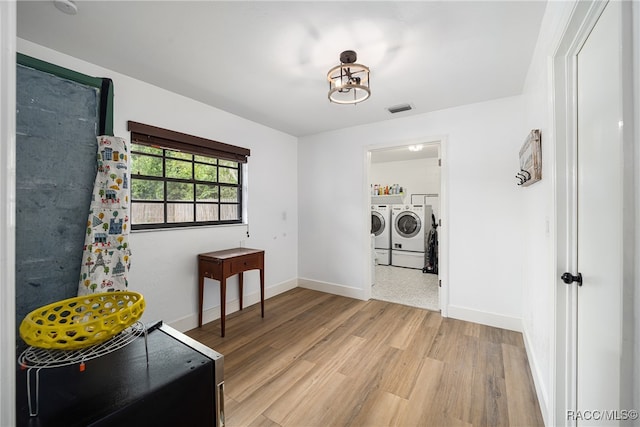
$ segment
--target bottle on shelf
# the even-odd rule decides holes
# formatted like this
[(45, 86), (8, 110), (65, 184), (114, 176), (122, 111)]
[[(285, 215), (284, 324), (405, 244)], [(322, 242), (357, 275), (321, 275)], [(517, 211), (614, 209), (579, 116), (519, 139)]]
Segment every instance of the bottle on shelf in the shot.
[(404, 191), (403, 187), (398, 184), (383, 185), (381, 184), (371, 184), (371, 195), (376, 196), (400, 195), (404, 195)]

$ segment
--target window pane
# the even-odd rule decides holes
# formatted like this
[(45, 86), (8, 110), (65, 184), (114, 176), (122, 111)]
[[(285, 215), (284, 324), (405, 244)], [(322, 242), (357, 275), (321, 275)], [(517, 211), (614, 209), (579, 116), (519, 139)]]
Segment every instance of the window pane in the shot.
[(217, 203), (219, 197), (218, 192), (218, 185), (212, 185), (196, 184), (196, 200), (201, 201), (216, 201)]
[(136, 144), (132, 144), (131, 152), (139, 152), (153, 154), (162, 155), (162, 149), (154, 147), (144, 145)]
[[(164, 200), (163, 181), (157, 181), (141, 179), (132, 179), (131, 194), (132, 200), (156, 200), (160, 201)], [(108, 196), (102, 194), (103, 190), (100, 190), (100, 196), (103, 197)]]
[(167, 203), (167, 222), (173, 223), (180, 222), (194, 222), (194, 204), (176, 203)]
[[(140, 144), (132, 144), (131, 166), (132, 216), (131, 220), (137, 229), (152, 228), (157, 225), (170, 228), (185, 224), (217, 223), (242, 220), (241, 199), (242, 165), (236, 161), (224, 160), (204, 155), (192, 154), (175, 149), (153, 147)], [(101, 157), (116, 156), (121, 154), (105, 150)], [(104, 193), (102, 197), (107, 199), (113, 195)], [(122, 158), (121, 164), (126, 168), (126, 159)]]
[(233, 204), (229, 205), (221, 205), (221, 220), (236, 220), (240, 219), (239, 216), (238, 205), (234, 205)]
[(237, 169), (233, 169), (220, 167), (219, 174), (219, 182), (223, 183), (236, 184), (238, 183), (238, 171)]
[(171, 178), (188, 179), (192, 179), (192, 163), (190, 162), (180, 160), (166, 159), (166, 177)]
[(212, 182), (217, 182), (217, 179), (216, 175), (217, 171), (217, 167), (212, 165), (198, 164), (197, 163), (194, 165), (195, 171), (195, 179), (198, 180)]
[(151, 176), (162, 176), (162, 158), (143, 155), (135, 154), (131, 155), (132, 161), (132, 174), (144, 175)]
[(196, 221), (218, 221), (218, 204), (196, 204)]
[(179, 152), (170, 150), (166, 150), (166, 157), (176, 158), (178, 159), (182, 159), (190, 161), (192, 160), (192, 154)]
[(167, 201), (192, 201), (194, 196), (193, 189), (193, 184), (189, 183), (171, 182), (167, 182)]
[(233, 203), (235, 202), (239, 202), (238, 197), (238, 189), (235, 187), (222, 187), (220, 188), (221, 200), (223, 202), (229, 202)]
[(238, 163), (233, 161), (225, 160), (219, 160), (219, 164), (222, 166), (226, 166), (238, 169)]
[(217, 159), (215, 158), (208, 157), (204, 156), (196, 155), (194, 157), (195, 161), (211, 164), (217, 164)]
[(164, 203), (148, 203), (132, 202), (131, 206), (132, 222), (134, 224), (147, 224), (164, 223)]

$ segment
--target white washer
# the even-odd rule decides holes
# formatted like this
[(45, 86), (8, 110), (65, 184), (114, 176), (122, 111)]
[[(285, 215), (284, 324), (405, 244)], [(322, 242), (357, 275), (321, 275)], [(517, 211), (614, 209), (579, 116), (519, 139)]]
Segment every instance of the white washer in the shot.
[(391, 233), (391, 205), (372, 205), (371, 214), (371, 232), (375, 237), (375, 253), (378, 265), (390, 265)]
[(392, 250), (391, 257), (392, 261), (392, 265), (397, 266), (421, 269), (424, 267), (424, 262), (425, 242), (427, 230), (430, 228), (432, 211), (431, 206), (419, 205), (393, 205), (392, 209), (391, 220), (393, 225), (391, 234)]

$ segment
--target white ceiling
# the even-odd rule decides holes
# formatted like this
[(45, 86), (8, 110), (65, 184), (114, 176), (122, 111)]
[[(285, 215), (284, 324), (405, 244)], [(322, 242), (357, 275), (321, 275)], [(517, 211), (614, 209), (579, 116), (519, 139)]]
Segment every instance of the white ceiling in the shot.
[[(546, 3), (542, 1), (378, 1), (368, 2), (280, 1), (77, 1), (78, 13), (73, 16), (63, 14), (54, 7), (53, 2), (20, 0), (17, 9), (17, 33), (19, 37), (161, 87), (295, 136), (300, 136), (521, 94)], [(355, 106), (331, 104), (327, 98), (326, 72), (339, 62), (340, 52), (350, 49), (358, 52), (358, 62), (371, 67), (371, 99)], [(405, 103), (412, 104), (414, 110), (391, 115), (386, 108)]]

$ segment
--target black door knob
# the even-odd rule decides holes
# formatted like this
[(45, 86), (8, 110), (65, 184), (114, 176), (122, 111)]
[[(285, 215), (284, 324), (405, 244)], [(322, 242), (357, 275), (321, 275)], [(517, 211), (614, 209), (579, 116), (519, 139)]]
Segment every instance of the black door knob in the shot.
[(569, 284), (575, 282), (580, 286), (582, 286), (582, 276), (579, 272), (577, 276), (575, 276), (568, 272), (565, 272), (561, 277), (564, 283)]

